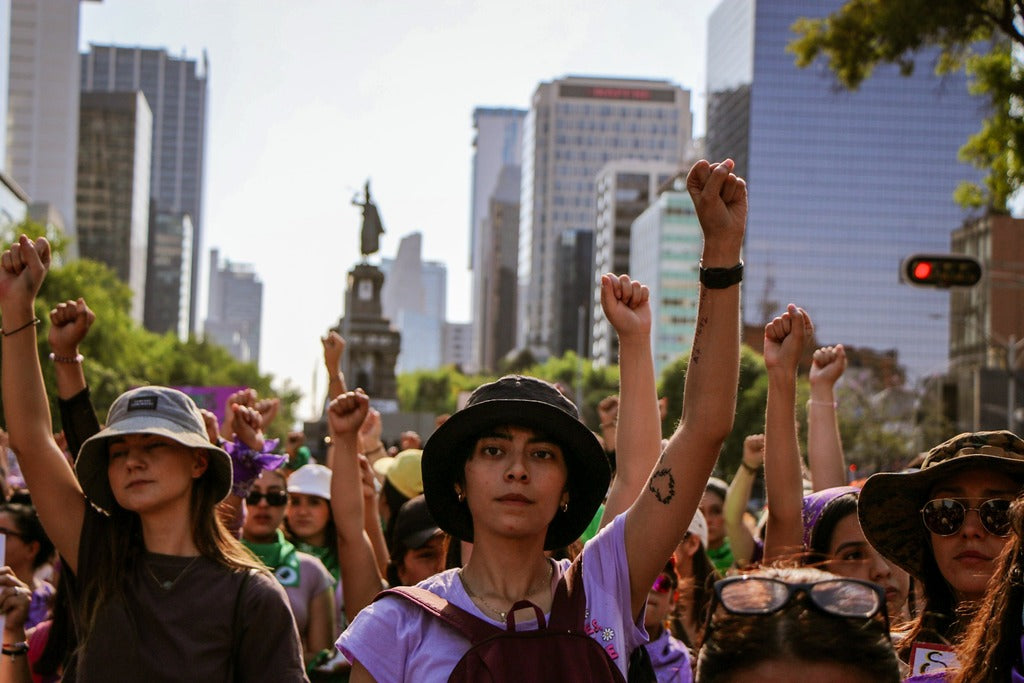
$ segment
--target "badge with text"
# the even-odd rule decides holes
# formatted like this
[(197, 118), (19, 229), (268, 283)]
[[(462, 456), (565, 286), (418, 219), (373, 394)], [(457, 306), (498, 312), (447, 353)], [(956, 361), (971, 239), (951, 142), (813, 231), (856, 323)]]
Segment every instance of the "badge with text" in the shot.
[(954, 669), (958, 667), (958, 662), (952, 647), (945, 644), (915, 642), (911, 650), (910, 656), (911, 674), (935, 673), (945, 669)]

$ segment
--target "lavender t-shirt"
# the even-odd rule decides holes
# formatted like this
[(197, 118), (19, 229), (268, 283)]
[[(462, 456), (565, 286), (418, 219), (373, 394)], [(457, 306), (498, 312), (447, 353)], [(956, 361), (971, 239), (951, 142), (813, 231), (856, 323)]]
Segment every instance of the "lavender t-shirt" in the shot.
[(658, 683), (692, 683), (693, 677), (689, 650), (683, 642), (673, 638), (667, 629), (663, 629), (662, 633), (657, 639), (645, 644), (654, 669)]
[[(385, 598), (364, 608), (337, 641), (337, 646), (350, 661), (358, 660), (379, 683), (395, 683), (403, 681), (445, 681), (469, 647), (469, 641), (445, 623), (401, 598)], [(629, 575), (624, 539), (625, 513), (617, 517), (583, 547), (583, 575), (587, 606), (585, 628), (587, 633), (603, 647), (625, 676), (630, 651), (648, 641), (641, 614), (637, 623), (628, 614), (631, 601)], [(418, 584), (474, 615), (501, 628), (505, 625), (492, 619), (478, 608), (465, 591), (456, 570), (448, 570)], [(569, 568), (570, 560), (562, 560), (556, 564), (559, 577)], [(520, 623), (520, 630), (537, 627), (534, 621)]]

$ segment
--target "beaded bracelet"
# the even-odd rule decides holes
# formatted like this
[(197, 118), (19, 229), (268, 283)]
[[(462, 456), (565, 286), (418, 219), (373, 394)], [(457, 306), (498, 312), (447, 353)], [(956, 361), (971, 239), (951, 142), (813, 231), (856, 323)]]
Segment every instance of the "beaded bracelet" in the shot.
[(84, 361), (84, 357), (80, 352), (74, 356), (61, 356), (51, 352), (49, 355), (49, 359), (54, 362), (72, 364), (81, 363)]

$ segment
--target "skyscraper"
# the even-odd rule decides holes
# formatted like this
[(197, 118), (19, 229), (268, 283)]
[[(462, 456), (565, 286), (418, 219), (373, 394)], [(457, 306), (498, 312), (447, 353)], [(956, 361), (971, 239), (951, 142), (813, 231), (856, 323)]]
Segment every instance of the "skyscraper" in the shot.
[(90, 50), (81, 56), (81, 87), (83, 91), (140, 90), (144, 92), (153, 112), (153, 140), (150, 183), (158, 213), (187, 214), (192, 218), (193, 230), (190, 276), (189, 330), (197, 330), (196, 302), (203, 234), (202, 206), (208, 63), (205, 53), (200, 62), (192, 59), (170, 57), (164, 49), (90, 45)]
[[(493, 225), (492, 202), (497, 193), (501, 193), (500, 202), (506, 217), (512, 208), (508, 183), (513, 172), (515, 176), (514, 201), (516, 221), (518, 223), (519, 182), (522, 153), (523, 122), (527, 112), (519, 109), (482, 107), (474, 110), (473, 121), (475, 128), (471, 197), (470, 236), (470, 268), (472, 272), (472, 284), (471, 288), (472, 364), (478, 368), (493, 368), (495, 344), (502, 344), (493, 338), (494, 328), (488, 322), (495, 314), (489, 307), (496, 303), (493, 298), (500, 275), (493, 268), (493, 254), (505, 237), (500, 231), (509, 227)], [(514, 317), (515, 307), (514, 298), (507, 301), (511, 306), (502, 313), (512, 324), (506, 350), (514, 345)], [(511, 254), (515, 273), (516, 250), (512, 249)], [(514, 231), (518, 237), (518, 224)], [(504, 255), (510, 256), (507, 247)]]
[(603, 312), (600, 299), (600, 277), (606, 273), (622, 274), (627, 273), (636, 276), (630, 268), (631, 225), (651, 204), (657, 197), (659, 188), (679, 172), (679, 164), (660, 161), (639, 161), (626, 159), (609, 162), (599, 173), (597, 181), (597, 217), (594, 250), (594, 282), (591, 288), (592, 299), (591, 312), (592, 327), (591, 342), (591, 358), (606, 364), (616, 364), (618, 356), (618, 338)]
[(913, 252), (948, 252), (950, 231), (960, 225), (966, 213), (953, 202), (952, 193), (960, 181), (980, 179), (977, 171), (956, 161), (958, 148), (979, 128), (987, 110), (983, 100), (969, 95), (963, 74), (933, 75), (930, 55), (923, 54), (912, 77), (901, 77), (896, 67), (880, 65), (855, 93), (837, 88), (834, 75), (822, 62), (800, 70), (785, 47), (794, 38), (791, 27), (799, 16), (822, 16), (839, 8), (841, 0), (723, 0), (709, 18), (707, 155), (712, 161), (732, 156), (748, 182), (750, 209), (744, 253), (743, 317), (747, 324), (762, 324), (792, 301), (805, 307), (813, 318), (819, 342), (895, 350), (913, 378), (945, 370), (949, 330), (949, 294), (900, 285), (897, 271), (902, 258)]
[(159, 333), (173, 332), (180, 340), (187, 340), (190, 331), (187, 325), (191, 286), (192, 221), (189, 215), (150, 211), (150, 220), (146, 288), (146, 300), (144, 308), (144, 326), (149, 330)]
[(260, 338), (263, 286), (251, 264), (232, 263), (228, 260), (221, 266), (217, 249), (210, 251), (210, 276), (208, 308), (205, 330), (207, 338), (225, 347), (239, 361), (259, 364)]
[[(46, 202), (55, 207), (69, 236), (75, 236), (75, 206), (79, 108), (78, 40), (79, 32), (79, 2), (75, 0), (11, 0), (3, 9), (9, 10), (9, 43), (3, 50), (7, 57), (6, 90), (5, 125), (3, 129), (6, 145), (3, 168), (24, 190), (34, 202)], [(68, 256), (76, 255), (76, 243), (72, 239)]]
[(422, 260), (422, 234), (413, 232), (401, 239), (396, 259), (382, 259), (380, 270), (385, 275), (381, 293), (382, 313), (401, 334), (402, 345), (394, 370), (399, 373), (423, 369), (436, 369), (442, 365), (442, 347), (444, 331), (447, 289), (447, 269), (443, 263)]
[(467, 365), (467, 370), (497, 371), (500, 362), (515, 346), (516, 327), (518, 246), (521, 173), (519, 166), (503, 166), (490, 199), (486, 218), (481, 222), (483, 238), (488, 244), (474, 270), (474, 280), (477, 281), (476, 270), (481, 271), (478, 288), (474, 288), (476, 311), (473, 322), (474, 330), (472, 341), (475, 351), (472, 357), (475, 367)]
[(518, 345), (557, 354), (578, 345), (576, 323), (561, 325), (562, 312), (585, 307), (588, 320), (591, 301), (588, 287), (581, 300), (563, 301), (565, 293), (557, 268), (562, 234), (571, 230), (579, 238), (583, 231), (593, 233), (596, 224), (595, 189), (598, 171), (612, 159), (660, 160), (680, 164), (690, 144), (692, 123), (689, 92), (665, 80), (619, 79), (571, 76), (537, 86), (524, 126), (523, 172), (520, 214), (519, 284), (520, 288)]
[(152, 115), (144, 95), (137, 91), (105, 93), (82, 93), (80, 101), (76, 221), (80, 256), (108, 264), (133, 291), (131, 317), (142, 324), (145, 300), (150, 203), (150, 155), (152, 140)]

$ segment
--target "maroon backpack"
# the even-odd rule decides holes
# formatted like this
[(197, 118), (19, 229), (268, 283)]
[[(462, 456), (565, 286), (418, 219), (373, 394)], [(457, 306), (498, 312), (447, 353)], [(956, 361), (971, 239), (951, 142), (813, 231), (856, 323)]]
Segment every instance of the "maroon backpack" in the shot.
[[(456, 666), (448, 680), (452, 682), (464, 681), (498, 683), (509, 681), (549, 681), (562, 683), (602, 681), (622, 683), (626, 680), (604, 648), (584, 632), (586, 598), (583, 585), (581, 557), (577, 557), (567, 573), (558, 581), (549, 620), (546, 624), (541, 609), (529, 601), (518, 601), (509, 612), (504, 630), (475, 616), (427, 590), (414, 587), (399, 587), (383, 591), (376, 599), (392, 594), (409, 601), (442, 620), (470, 641), (471, 646)], [(515, 631), (515, 610), (533, 608), (537, 617), (538, 629)]]

